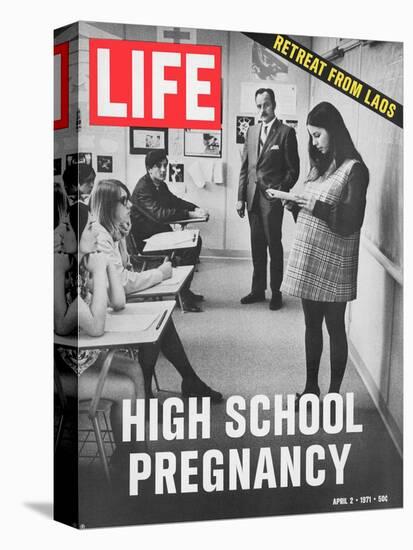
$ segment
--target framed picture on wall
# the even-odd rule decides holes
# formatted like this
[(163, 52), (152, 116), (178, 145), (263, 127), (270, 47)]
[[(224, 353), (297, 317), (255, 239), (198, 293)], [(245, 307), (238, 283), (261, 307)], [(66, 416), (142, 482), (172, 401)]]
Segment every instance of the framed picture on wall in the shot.
[(83, 164), (92, 165), (92, 153), (72, 153), (74, 154), (70, 154), (66, 155), (66, 167), (71, 166), (69, 165)]
[(236, 144), (244, 144), (247, 132), (249, 127), (255, 124), (255, 117), (251, 116), (236, 116)]
[(222, 130), (200, 130), (186, 129), (184, 135), (184, 155), (194, 157), (192, 156), (221, 158), (222, 154)]
[(164, 150), (168, 153), (168, 128), (152, 128), (130, 127), (130, 154), (145, 155), (149, 152), (155, 150)]
[(169, 182), (178, 183), (180, 183), (184, 182), (184, 164), (182, 163), (170, 163), (169, 166)]
[(97, 172), (102, 172), (111, 173), (113, 170), (113, 160), (112, 156), (101, 155), (97, 155)]

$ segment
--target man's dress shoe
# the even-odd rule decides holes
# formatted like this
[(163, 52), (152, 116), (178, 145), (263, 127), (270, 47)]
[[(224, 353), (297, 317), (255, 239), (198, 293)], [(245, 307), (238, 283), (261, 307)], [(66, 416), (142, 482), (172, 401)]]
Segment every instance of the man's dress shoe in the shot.
[(271, 310), (278, 310), (282, 308), (282, 297), (281, 293), (280, 294), (274, 295), (273, 295), (270, 301), (269, 308)]
[(263, 294), (255, 294), (251, 293), (240, 299), (241, 304), (251, 304), (253, 303), (265, 301), (265, 295)]
[(196, 302), (199, 302), (204, 301), (204, 296), (200, 294), (197, 294), (193, 292), (190, 290), (188, 290), (188, 297), (192, 300)]

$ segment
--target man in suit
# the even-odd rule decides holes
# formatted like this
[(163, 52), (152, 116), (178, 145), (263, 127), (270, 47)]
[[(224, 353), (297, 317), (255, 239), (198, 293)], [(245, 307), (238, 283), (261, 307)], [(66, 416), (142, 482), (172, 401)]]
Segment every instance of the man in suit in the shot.
[(239, 184), (237, 210), (239, 216), (243, 218), (247, 206), (251, 235), (251, 245), (253, 265), (253, 274), (251, 292), (240, 300), (243, 305), (265, 300), (265, 292), (267, 285), (267, 249), (270, 255), (270, 284), (272, 296), (269, 306), (272, 311), (282, 308), (282, 298), (280, 288), (283, 276), (283, 261), (282, 232), (283, 206), (280, 199), (271, 199), (265, 191), (270, 188), (285, 191), (289, 191), (297, 181), (299, 174), (299, 160), (296, 137), (294, 129), (281, 123), (275, 116), (276, 101), (273, 90), (269, 88), (259, 88), (255, 94), (255, 101), (261, 119), (260, 123), (250, 127), (245, 140)]
[[(146, 155), (145, 162), (147, 172), (138, 182), (132, 194), (132, 204), (131, 215), (132, 227), (131, 232), (139, 251), (143, 248), (143, 240), (148, 238), (155, 234), (173, 230), (169, 226), (175, 220), (208, 216), (207, 211), (190, 202), (183, 200), (171, 193), (165, 183), (168, 161), (165, 150), (153, 150)], [(204, 299), (202, 295), (193, 293), (190, 289), (191, 276), (181, 294), (185, 311), (194, 312), (201, 312), (198, 302)], [(179, 250), (177, 254), (181, 265), (195, 265), (198, 261), (202, 243), (200, 236), (195, 247)]]

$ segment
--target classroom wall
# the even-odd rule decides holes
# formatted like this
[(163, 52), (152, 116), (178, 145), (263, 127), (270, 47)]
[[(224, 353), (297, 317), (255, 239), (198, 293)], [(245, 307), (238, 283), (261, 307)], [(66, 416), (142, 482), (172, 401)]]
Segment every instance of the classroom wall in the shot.
[[(222, 156), (224, 184), (218, 185), (209, 180), (201, 190), (196, 186), (188, 171), (197, 162), (205, 174), (211, 174), (215, 159), (183, 157), (169, 159), (185, 163), (185, 181), (184, 192), (179, 194), (182, 198), (208, 209), (210, 213), (209, 223), (202, 226), (202, 236), (204, 244), (203, 254), (238, 256), (250, 256), (249, 226), (247, 219), (241, 220), (236, 213), (237, 196), (242, 146), (236, 144), (236, 116), (244, 113), (240, 113), (240, 86), (242, 82), (255, 81), (258, 87), (265, 86), (265, 81), (255, 78), (251, 66), (252, 41), (239, 33), (198, 29), (197, 34), (197, 43), (221, 45), (222, 49), (222, 69), (223, 75), (222, 86), (223, 108), (222, 139)], [(306, 159), (305, 119), (308, 107), (309, 77), (290, 64), (287, 78), (283, 78), (282, 83), (297, 84), (297, 114), (292, 116), (299, 120), (298, 134), (300, 157)], [(126, 178), (128, 186), (132, 191), (138, 179), (145, 173), (144, 156), (126, 153)], [(156, 27), (140, 27), (126, 26), (126, 38), (136, 40), (157, 40)], [(290, 246), (294, 229), (294, 225), (291, 215), (286, 215), (284, 223), (284, 242), (288, 251)]]
[[(241, 87), (241, 82), (255, 81), (258, 87), (265, 87), (267, 81), (255, 79), (251, 67), (251, 61), (252, 41), (240, 33), (229, 33), (228, 96), (224, 104), (224, 111), (228, 114), (226, 122), (227, 134), (226, 178), (227, 201), (225, 213), (225, 234), (223, 244), (223, 248), (228, 251), (242, 251), (250, 254), (250, 233), (247, 218), (241, 220), (236, 213), (235, 205), (237, 201), (238, 186), (241, 163), (241, 154), (242, 146), (235, 144), (236, 124), (236, 116), (245, 113), (240, 113)], [(308, 169), (307, 151), (307, 138), (305, 126), (306, 117), (308, 112), (309, 90), (309, 76), (300, 69), (288, 63), (288, 72), (279, 82), (285, 84), (294, 84), (297, 88), (297, 110), (294, 117), (290, 112), (291, 117), (298, 120), (297, 136), (301, 168), (300, 181)], [(291, 214), (286, 212), (283, 224), (283, 240), (285, 251), (289, 252), (294, 232), (294, 223)], [(300, 41), (306, 46), (310, 46), (310, 38), (300, 37)], [(285, 116), (278, 112), (276, 112), (281, 117)]]
[[(362, 233), (358, 282), (358, 299), (349, 306), (349, 329), (350, 349), (362, 375), (374, 399), (379, 406), (400, 446), (402, 427), (402, 314), (403, 277), (402, 268), (402, 178), (403, 130), (316, 79), (311, 79), (310, 108), (322, 100), (331, 101), (341, 112), (358, 149), (370, 170), (370, 182), (367, 197), (366, 213)], [(402, 103), (402, 45), (398, 43), (377, 43), (359, 44), (345, 54), (343, 58), (334, 60), (335, 64), (353, 73), (372, 86)], [(313, 42), (313, 49), (321, 55), (339, 44), (316, 37)]]
[[(223, 103), (222, 148), (223, 184), (218, 184), (208, 180), (203, 188), (197, 187), (189, 172), (194, 163), (199, 165), (204, 174), (210, 175), (216, 158), (170, 157), (170, 161), (184, 162), (185, 172), (185, 184), (176, 192), (183, 198), (208, 209), (210, 213), (210, 221), (201, 227), (205, 254), (237, 256), (250, 256), (249, 224), (246, 218), (240, 219), (235, 210), (241, 161), (242, 145), (236, 144), (236, 116), (244, 114), (240, 109), (241, 82), (255, 82), (257, 87), (265, 86), (266, 81), (256, 78), (252, 68), (252, 41), (240, 33), (197, 29), (196, 43), (221, 45), (222, 49), (222, 65), (223, 69), (222, 90)], [(71, 128), (68, 132), (73, 134), (71, 140), (65, 140), (65, 130), (55, 132), (57, 145), (56, 154), (61, 156), (64, 170), (66, 155), (77, 150), (92, 153), (92, 163), (99, 179), (110, 177), (117, 178), (125, 182), (132, 192), (140, 176), (145, 175), (144, 156), (129, 153), (129, 128), (88, 126), (88, 37), (95, 37), (150, 41), (159, 40), (156, 27), (81, 22), (78, 28), (68, 29), (59, 37), (59, 41), (71, 40), (70, 49), (74, 62), (79, 54), (79, 71), (71, 74), (71, 91), (78, 91), (82, 123), (82, 129), (77, 132), (72, 131), (77, 117), (75, 111), (70, 114)], [(297, 86), (297, 113), (288, 113), (291, 118), (299, 120), (297, 132), (302, 175), (306, 172), (308, 167), (306, 150), (307, 144), (305, 121), (308, 110), (309, 78), (303, 71), (287, 63), (289, 72), (278, 77), (283, 84), (293, 84)], [(286, 213), (283, 226), (285, 250), (289, 251), (294, 231), (294, 224), (290, 214)], [(97, 165), (97, 155), (113, 155), (113, 173), (99, 173)], [(309, 46), (310, 38), (301, 38), (302, 42)]]
[[(210, 219), (208, 223), (202, 225), (202, 237), (205, 248), (222, 250), (224, 246), (225, 221), (226, 185), (218, 185), (208, 180), (202, 189), (197, 187), (188, 172), (195, 163), (199, 163), (202, 171), (207, 175), (212, 174), (212, 167), (217, 159), (211, 158), (200, 158), (168, 155), (170, 162), (176, 161), (184, 164), (185, 176), (184, 186), (181, 186), (177, 194), (185, 200), (192, 202), (209, 210), (210, 214)], [(222, 47), (222, 66), (227, 68), (228, 60), (228, 33), (208, 30), (197, 30), (197, 43), (218, 45)], [(126, 157), (126, 178), (129, 189), (133, 190), (136, 183), (146, 172), (144, 161), (144, 155), (132, 155), (127, 152)], [(157, 41), (157, 27), (126, 26), (126, 38), (132, 40), (138, 40)], [(227, 153), (227, 142), (225, 136), (226, 107), (224, 102), (223, 147), (223, 159), (224, 165)], [(223, 88), (223, 98), (227, 97), (228, 78), (223, 78), (222, 84)], [(129, 140), (129, 133), (127, 129), (127, 140)], [(181, 134), (183, 138), (183, 130), (179, 130)]]

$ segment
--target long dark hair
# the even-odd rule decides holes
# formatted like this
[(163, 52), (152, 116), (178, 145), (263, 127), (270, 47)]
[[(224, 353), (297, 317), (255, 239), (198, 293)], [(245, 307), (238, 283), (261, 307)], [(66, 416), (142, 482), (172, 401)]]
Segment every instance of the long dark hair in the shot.
[(116, 208), (122, 193), (122, 189), (126, 194), (129, 200), (131, 200), (130, 190), (121, 181), (114, 179), (106, 179), (98, 182), (92, 191), (90, 199), (90, 209), (92, 214), (96, 219), (110, 234), (116, 240), (118, 231), (114, 221)]
[(310, 173), (313, 172), (315, 177), (323, 175), (334, 159), (337, 168), (347, 159), (354, 159), (359, 161), (366, 172), (366, 176), (368, 180), (368, 170), (360, 154), (357, 150), (341, 115), (337, 108), (329, 102), (321, 102), (312, 109), (308, 115), (307, 120), (307, 126), (309, 125), (325, 129), (328, 133), (330, 141), (329, 153), (325, 154), (321, 153), (313, 144), (311, 135), (310, 134), (308, 148), (311, 168)]
[(54, 230), (64, 218), (67, 214), (69, 209), (69, 204), (67, 196), (65, 190), (61, 184), (57, 182), (54, 182)]

